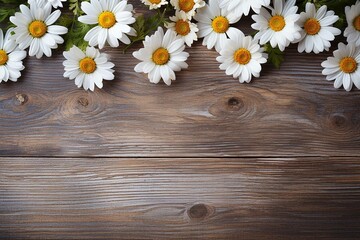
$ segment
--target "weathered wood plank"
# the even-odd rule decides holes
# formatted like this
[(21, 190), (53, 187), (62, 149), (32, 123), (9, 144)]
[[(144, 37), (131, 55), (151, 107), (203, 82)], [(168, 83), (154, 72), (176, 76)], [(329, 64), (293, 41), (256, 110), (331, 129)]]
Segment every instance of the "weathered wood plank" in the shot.
[[(116, 81), (106, 82), (103, 90), (92, 93), (76, 88), (73, 82), (62, 77), (63, 70), (62, 63), (63, 59), (60, 49), (51, 59), (45, 58), (39, 60), (32, 58), (27, 59), (24, 76), (18, 83), (0, 84), (0, 134), (2, 141), (0, 148), (0, 156), (162, 156), (298, 156), (302, 155), (315, 156), (335, 155), (352, 156), (360, 156), (360, 99), (359, 90), (348, 93), (343, 90), (336, 90), (321, 74), (321, 62), (330, 54), (298, 54), (294, 46), (287, 51), (287, 60), (279, 71), (269, 64), (265, 65), (261, 79), (256, 79), (250, 84), (242, 85), (219, 70), (216, 60), (217, 52), (210, 51), (198, 43), (190, 50), (189, 69), (178, 74), (178, 79), (171, 87), (151, 85), (144, 75), (134, 73), (133, 69), (137, 62), (131, 55), (132, 51), (141, 46), (138, 44), (123, 56), (121, 49), (106, 49), (116, 66)], [(244, 20), (239, 25), (244, 32), (249, 32), (250, 20)], [(138, 8), (140, 3), (132, 1), (137, 5), (138, 12), (144, 12), (144, 8)]]
[(73, 82), (62, 78), (61, 57), (59, 52), (51, 59), (28, 59), (24, 78), (18, 83), (0, 85), (0, 134), (2, 141), (0, 148), (0, 155), (5, 156), (37, 155), (54, 156), (215, 156), (318, 155), (360, 155), (360, 96), (358, 91), (348, 92), (336, 90), (321, 75), (319, 66), (325, 55), (307, 56), (297, 54), (293, 48), (289, 50), (287, 61), (279, 71), (266, 65), (261, 78), (248, 85), (242, 85), (217, 70), (216, 53), (206, 50), (201, 46), (197, 45), (188, 51), (192, 54), (189, 70), (179, 73), (177, 82), (171, 87), (150, 85), (145, 76), (134, 73), (135, 60), (131, 58), (130, 54), (122, 55), (119, 50), (108, 50), (116, 64), (116, 81), (105, 83), (104, 90), (90, 93), (77, 89)]
[(0, 238), (19, 239), (29, 238), (34, 239), (46, 238), (57, 239), (110, 239), (115, 238), (130, 239), (177, 239), (181, 238), (226, 239), (358, 239), (360, 235), (360, 163), (357, 158), (313, 158), (254, 158), (166, 159), (122, 159), (70, 159), (4, 158), (0, 160)]

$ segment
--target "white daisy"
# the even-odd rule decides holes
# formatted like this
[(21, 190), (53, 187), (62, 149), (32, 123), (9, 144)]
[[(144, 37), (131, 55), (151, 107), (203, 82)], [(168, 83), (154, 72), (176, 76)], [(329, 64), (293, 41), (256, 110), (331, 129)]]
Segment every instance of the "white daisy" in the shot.
[(31, 4), (36, 4), (40, 7), (44, 7), (48, 5), (49, 5), (55, 8), (61, 7), (62, 9), (63, 5), (62, 2), (66, 2), (66, 0), (28, 0), (28, 3)]
[(65, 72), (63, 76), (70, 79), (75, 79), (75, 83), (79, 89), (82, 85), (85, 90), (89, 89), (94, 92), (95, 85), (99, 88), (103, 88), (103, 80), (113, 80), (114, 78), (113, 70), (114, 64), (108, 61), (108, 56), (93, 47), (87, 47), (85, 53), (75, 46), (73, 46), (69, 51), (65, 51), (63, 54), (66, 59), (63, 63)]
[(61, 16), (61, 10), (56, 10), (51, 13), (51, 6), (40, 8), (35, 5), (30, 5), (30, 8), (25, 5), (20, 5), (20, 12), (16, 12), (15, 15), (10, 17), (11, 22), (16, 25), (13, 37), (19, 45), (19, 48), (23, 50), (29, 47), (29, 56), (35, 56), (40, 59), (44, 54), (49, 58), (52, 54), (51, 49), (56, 49), (58, 45), (64, 42), (63, 38), (58, 35), (67, 34), (68, 29), (65, 27), (53, 24)]
[(127, 0), (91, 0), (90, 3), (83, 1), (81, 4), (81, 9), (87, 14), (79, 17), (78, 20), (86, 24), (98, 24), (94, 27), (85, 35), (84, 39), (89, 42), (90, 47), (99, 45), (99, 48), (102, 49), (107, 41), (111, 47), (118, 47), (119, 45), (118, 39), (125, 44), (129, 44), (130, 40), (127, 35), (133, 36), (137, 35), (135, 31), (132, 27), (128, 26), (136, 21), (132, 14), (133, 8), (132, 4), (127, 4)]
[(332, 11), (327, 11), (327, 7), (325, 4), (316, 11), (316, 8), (314, 4), (308, 2), (306, 5), (305, 12), (300, 13), (300, 18), (298, 24), (302, 27), (301, 34), (301, 38), (298, 46), (298, 50), (300, 53), (304, 51), (308, 53), (313, 52), (317, 54), (324, 51), (324, 50), (328, 51), (331, 45), (330, 41), (334, 40), (336, 36), (341, 34), (340, 30), (331, 26), (340, 18)]
[(148, 6), (150, 10), (155, 9), (157, 9), (164, 5), (167, 5), (168, 4), (167, 0), (141, 0), (141, 2)]
[(339, 42), (338, 49), (333, 52), (333, 57), (328, 57), (326, 61), (322, 62), (322, 67), (324, 67), (322, 74), (326, 75), (326, 79), (329, 81), (335, 80), (334, 85), (335, 88), (340, 88), (342, 85), (346, 91), (350, 91), (354, 85), (360, 90), (360, 47), (356, 47), (355, 43), (350, 43), (347, 45)]
[(5, 33), (5, 38), (1, 29), (0, 30), (0, 84), (2, 81), (6, 82), (9, 80), (16, 82), (21, 75), (21, 71), (25, 68), (22, 61), (26, 56), (26, 51), (21, 50), (17, 49), (17, 45), (15, 41), (11, 37), (12, 27)]
[(142, 72), (148, 74), (149, 81), (156, 84), (162, 79), (168, 86), (171, 85), (171, 81), (176, 79), (175, 72), (188, 67), (186, 61), (189, 55), (187, 52), (184, 52), (185, 47), (184, 40), (176, 36), (176, 33), (170, 29), (166, 31), (165, 36), (163, 29), (159, 27), (157, 31), (151, 36), (147, 36), (143, 42), (144, 47), (139, 50), (134, 52), (133, 56), (142, 62), (136, 65), (134, 69), (137, 72)]
[(179, 11), (183, 11), (190, 20), (195, 14), (197, 9), (201, 8), (205, 6), (205, 1), (203, 0), (170, 0), (170, 2), (175, 9), (175, 10)]
[(284, 51), (285, 47), (289, 46), (290, 43), (301, 38), (300, 31), (301, 30), (297, 23), (296, 23), (300, 17), (300, 15), (296, 13), (298, 8), (299, 7), (295, 6), (296, 0), (289, 0), (285, 2), (284, 0), (273, 0), (274, 8), (269, 7), (271, 14), (263, 7), (260, 9), (260, 13), (257, 15), (253, 15), (252, 17), (255, 22), (250, 26), (254, 29), (259, 31), (255, 36), (256, 39), (260, 39), (260, 44), (262, 45), (270, 41), (271, 46), (274, 47), (278, 46), (281, 51)]
[(245, 36), (241, 31), (237, 31), (230, 34), (228, 39), (225, 42), (224, 48), (220, 52), (220, 56), (216, 58), (220, 64), (221, 62), (220, 69), (226, 71), (226, 75), (231, 75), (235, 78), (239, 78), (240, 83), (249, 83), (254, 75), (254, 77), (259, 77), (262, 68), (260, 64), (267, 63), (267, 55), (257, 42), (259, 41), (254, 39), (250, 36)]
[(176, 15), (169, 18), (172, 22), (166, 24), (166, 27), (176, 32), (178, 36), (180, 36), (184, 40), (187, 45), (187, 46), (191, 47), (194, 41), (197, 41), (197, 34), (196, 34), (199, 30), (197, 27), (197, 25), (188, 20), (186, 15), (184, 12), (180, 11), (176, 11)]
[(351, 7), (349, 6), (348, 5), (345, 9), (346, 18), (348, 26), (347, 27), (344, 32), (344, 36), (347, 37), (347, 41), (350, 43), (352, 42), (356, 44), (356, 46), (360, 46), (360, 1), (358, 1), (353, 5)]
[(221, 1), (220, 2), (220, 7), (226, 9), (230, 12), (234, 12), (237, 16), (241, 16), (244, 14), (246, 17), (249, 13), (251, 8), (254, 12), (259, 13), (261, 7), (263, 6), (267, 7), (270, 3), (270, 0), (223, 0)]
[(203, 8), (198, 11), (194, 18), (198, 21), (197, 25), (199, 29), (198, 36), (200, 38), (204, 38), (203, 45), (210, 49), (215, 46), (216, 51), (220, 51), (223, 46), (228, 34), (233, 31), (237, 29), (229, 25), (235, 23), (241, 19), (234, 14), (231, 14), (226, 10), (220, 8), (219, 3), (220, 0), (209, 0), (209, 4), (208, 4)]

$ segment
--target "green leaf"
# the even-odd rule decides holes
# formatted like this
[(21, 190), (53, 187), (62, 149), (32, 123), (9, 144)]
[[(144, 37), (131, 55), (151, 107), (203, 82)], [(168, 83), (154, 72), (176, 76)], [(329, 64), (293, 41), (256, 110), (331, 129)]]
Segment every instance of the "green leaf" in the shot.
[(72, 21), (72, 24), (64, 38), (65, 40), (65, 49), (68, 50), (74, 45), (78, 47), (83, 50), (88, 46), (88, 42), (84, 40), (84, 37), (88, 31), (92, 28), (92, 26), (82, 23), (78, 21)]
[(9, 17), (15, 14), (15, 13), (18, 9), (20, 4), (24, 2), (20, 0), (0, 0), (0, 6), (1, 4), (0, 11), (0, 23), (9, 23)]
[(162, 10), (158, 8), (156, 13), (149, 16), (140, 15), (136, 18), (136, 22), (132, 26), (135, 30), (137, 34), (136, 36), (129, 36), (131, 43), (123, 49), (124, 52), (135, 43), (144, 40), (146, 36), (150, 35), (155, 31), (156, 31), (158, 27), (163, 27), (166, 22), (168, 22), (167, 13), (171, 8), (167, 7)]
[(69, 10), (72, 11), (75, 16), (78, 16), (82, 14), (82, 11), (80, 6), (82, 1), (76, 0), (69, 0)]
[(276, 68), (280, 68), (281, 65), (284, 60), (284, 54), (278, 47), (274, 48), (268, 43), (264, 46), (266, 52), (268, 53), (268, 61), (272, 63)]

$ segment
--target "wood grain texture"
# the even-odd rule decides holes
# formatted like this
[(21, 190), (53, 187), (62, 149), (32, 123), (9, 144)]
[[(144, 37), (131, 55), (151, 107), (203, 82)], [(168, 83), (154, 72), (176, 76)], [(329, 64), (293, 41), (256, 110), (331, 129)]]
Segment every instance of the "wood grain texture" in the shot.
[[(208, 50), (199, 42), (192, 48), (187, 50), (191, 55), (188, 69), (177, 74), (177, 81), (170, 87), (163, 85), (151, 85), (144, 75), (135, 73), (133, 69), (137, 62), (130, 53), (142, 46), (138, 44), (123, 55), (121, 49), (105, 49), (116, 65), (116, 80), (105, 83), (104, 89), (91, 93), (75, 87), (74, 82), (62, 77), (63, 71), (61, 50), (54, 52), (54, 57), (40, 59), (28, 58), (25, 63), (27, 67), (18, 83), (0, 84), (0, 134), (2, 141), (0, 148), (0, 156), (154, 156), (185, 156), (189, 157), (208, 156), (325, 156), (329, 155), (342, 156), (360, 156), (360, 96), (357, 90), (350, 93), (334, 89), (331, 82), (327, 82), (321, 74), (321, 63), (330, 54), (298, 54), (294, 46), (289, 48), (286, 53), (286, 61), (279, 71), (269, 64), (265, 65), (261, 78), (253, 80), (252, 84), (241, 84), (218, 69), (215, 51)], [(244, 32), (249, 32), (250, 19), (244, 19), (239, 25)], [(143, 12), (144, 8), (139, 7), (139, 1), (133, 1), (138, 12)]]
[(355, 158), (345, 157), (325, 158), (327, 157), (305, 158), (199, 158), (195, 159), (183, 158), (100, 159), (96, 158), (86, 159), (6, 158), (0, 159), (0, 239), (115, 239), (252, 239), (360, 239), (360, 162)]
[[(294, 45), (286, 51), (286, 61), (279, 71), (266, 63), (261, 77), (250, 84), (241, 84), (219, 70), (215, 51), (208, 50), (198, 42), (190, 50), (189, 69), (177, 74), (177, 81), (170, 87), (150, 84), (146, 77), (132, 71), (137, 62), (130, 53), (142, 46), (138, 43), (124, 55), (120, 49), (104, 48), (116, 65), (116, 80), (104, 83), (104, 88), (93, 93), (76, 88), (74, 82), (63, 78), (62, 49), (57, 50), (51, 59), (26, 58), (26, 68), (19, 83), (0, 84), (0, 239), (251, 239), (295, 240), (300, 239), (360, 239), (360, 97), (358, 89), (348, 93), (343, 90), (336, 90), (321, 74), (321, 63), (329, 54), (298, 54)], [(239, 25), (245, 32), (250, 33), (250, 19), (243, 19)], [(139, 1), (134, 0), (138, 14), (145, 12)]]

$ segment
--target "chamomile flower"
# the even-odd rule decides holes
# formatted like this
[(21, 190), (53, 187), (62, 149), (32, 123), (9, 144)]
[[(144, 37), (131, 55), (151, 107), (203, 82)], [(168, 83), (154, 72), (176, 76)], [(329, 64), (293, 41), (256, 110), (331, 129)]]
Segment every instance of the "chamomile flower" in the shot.
[(340, 18), (332, 11), (327, 11), (327, 6), (325, 5), (321, 6), (316, 12), (316, 8), (314, 4), (308, 2), (306, 5), (305, 12), (300, 13), (300, 18), (298, 22), (299, 26), (302, 27), (301, 34), (301, 38), (298, 46), (298, 50), (300, 53), (304, 51), (308, 53), (313, 52), (317, 54), (324, 51), (324, 50), (328, 51), (331, 45), (330, 41), (334, 40), (336, 36), (341, 34), (341, 31), (337, 28), (331, 26)]
[(113, 80), (114, 78), (113, 70), (114, 64), (110, 62), (107, 55), (92, 47), (87, 47), (85, 52), (81, 51), (78, 47), (74, 46), (68, 51), (65, 51), (63, 54), (66, 59), (63, 63), (65, 72), (64, 73), (64, 78), (74, 79), (77, 86), (79, 89), (82, 85), (85, 90), (91, 89), (89, 90), (94, 91), (96, 85), (100, 90), (103, 86), (103, 80)]
[(342, 85), (346, 91), (350, 91), (354, 85), (360, 90), (360, 47), (356, 47), (355, 43), (350, 43), (347, 45), (340, 43), (338, 45), (338, 49), (333, 52), (333, 57), (328, 57), (326, 61), (322, 62), (322, 67), (324, 67), (322, 74), (326, 76), (327, 81), (334, 81), (334, 87), (339, 89)]
[(266, 63), (267, 61), (267, 55), (257, 42), (259, 41), (254, 39), (250, 36), (245, 36), (241, 31), (237, 31), (230, 34), (229, 36), (230, 38), (226, 40), (223, 48), (220, 52), (220, 56), (216, 58), (220, 64), (221, 62), (220, 69), (226, 71), (226, 75), (231, 75), (235, 78), (239, 78), (240, 83), (248, 83), (252, 80), (252, 76), (256, 77), (260, 76), (261, 69), (261, 64)]
[(254, 12), (259, 13), (261, 7), (263, 6), (267, 7), (270, 3), (270, 0), (223, 0), (221, 1), (220, 2), (220, 7), (226, 9), (230, 12), (234, 12), (237, 16), (241, 16), (243, 15), (247, 16), (249, 13), (251, 8)]
[(59, 18), (61, 14), (60, 10), (51, 11), (51, 5), (40, 9), (38, 6), (31, 4), (30, 8), (25, 5), (20, 5), (20, 12), (16, 12), (14, 16), (10, 17), (10, 21), (17, 26), (13, 30), (15, 34), (12, 36), (16, 41), (18, 43), (21, 50), (26, 50), (29, 46), (29, 56), (35, 56), (40, 59), (44, 54), (49, 58), (52, 54), (52, 49), (56, 49), (58, 45), (63, 43), (64, 41), (60, 35), (67, 33), (68, 29), (65, 27), (57, 25), (53, 25), (55, 21)]
[(253, 15), (252, 17), (255, 22), (250, 26), (254, 29), (259, 31), (255, 36), (255, 38), (260, 40), (260, 44), (262, 45), (270, 41), (271, 46), (274, 47), (278, 46), (282, 52), (292, 42), (301, 38), (300, 31), (301, 30), (297, 23), (296, 23), (300, 17), (300, 15), (296, 13), (298, 8), (295, 4), (296, 0), (287, 0), (285, 3), (285, 0), (273, 0), (274, 8), (270, 8), (271, 10), (271, 15), (263, 6), (260, 10), (259, 15)]
[(188, 19), (191, 19), (195, 14), (197, 9), (201, 8), (205, 6), (205, 1), (203, 0), (170, 0), (170, 2), (175, 9), (175, 10), (179, 11), (183, 11), (186, 15)]
[(31, 4), (37, 4), (39, 8), (40, 6), (41, 8), (46, 6), (49, 5), (55, 8), (61, 7), (62, 9), (63, 5), (62, 2), (66, 2), (66, 0), (28, 0), (28, 3)]
[(348, 26), (347, 27), (344, 32), (344, 36), (347, 37), (347, 42), (352, 43), (352, 42), (356, 44), (356, 46), (360, 46), (360, 1), (358, 1), (353, 5), (350, 7), (351, 6), (347, 6), (345, 9), (346, 18)]
[(17, 49), (17, 45), (15, 41), (11, 37), (12, 27), (6, 33), (4, 37), (3, 32), (0, 28), (0, 82), (6, 82), (9, 80), (16, 82), (19, 77), (21, 76), (21, 72), (24, 68), (22, 61), (26, 56), (26, 51), (21, 50)]
[(148, 6), (150, 10), (155, 9), (157, 9), (164, 5), (168, 4), (167, 0), (141, 0), (141, 2)]
[(172, 81), (176, 79), (175, 72), (188, 67), (186, 61), (189, 55), (187, 52), (184, 52), (185, 47), (184, 40), (176, 36), (175, 32), (169, 29), (164, 33), (163, 29), (160, 26), (157, 31), (151, 36), (147, 36), (143, 42), (144, 48), (134, 52), (133, 56), (143, 62), (141, 62), (134, 67), (135, 72), (148, 74), (148, 77), (151, 83), (157, 84), (162, 79), (169, 87)]
[(199, 29), (198, 36), (199, 38), (203, 38), (203, 45), (210, 49), (211, 49), (215, 46), (216, 51), (219, 52), (222, 48), (229, 33), (237, 30), (229, 25), (235, 23), (241, 19), (234, 14), (230, 14), (227, 10), (220, 8), (219, 4), (220, 0), (209, 0), (209, 4), (206, 4), (206, 6), (198, 11), (194, 18), (198, 21), (197, 25)]
[(135, 36), (137, 32), (132, 27), (128, 26), (136, 21), (132, 14), (133, 8), (132, 4), (127, 4), (127, 0), (92, 0), (88, 2), (83, 1), (80, 8), (87, 14), (78, 18), (79, 21), (86, 24), (98, 24), (86, 33), (84, 40), (88, 41), (90, 46), (98, 46), (101, 50), (107, 41), (111, 47), (119, 47), (119, 40), (125, 44), (129, 44), (131, 39), (126, 35)]
[(194, 41), (197, 41), (197, 34), (196, 34), (199, 30), (198, 31), (197, 25), (188, 20), (185, 13), (181, 11), (176, 11), (176, 15), (169, 18), (172, 22), (166, 24), (166, 27), (176, 32), (178, 36), (180, 36), (184, 40), (187, 45), (187, 46), (191, 47)]

